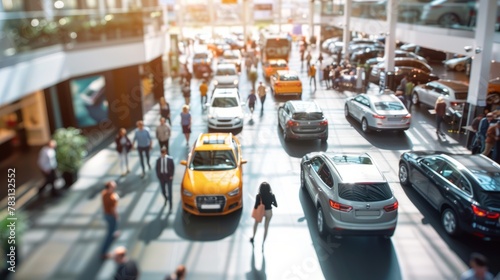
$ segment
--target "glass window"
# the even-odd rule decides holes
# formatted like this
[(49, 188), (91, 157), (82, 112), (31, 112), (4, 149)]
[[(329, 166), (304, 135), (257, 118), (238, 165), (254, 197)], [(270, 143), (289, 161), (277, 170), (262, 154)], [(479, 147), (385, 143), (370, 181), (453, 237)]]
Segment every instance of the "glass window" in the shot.
[(403, 110), (404, 108), (403, 104), (396, 102), (389, 102), (385, 101), (383, 102), (376, 102), (374, 105), (377, 110)]
[(236, 168), (236, 162), (234, 158), (233, 154), (231, 150), (218, 150), (214, 151), (196, 151), (193, 157), (193, 159), (189, 167), (194, 170), (225, 170), (232, 169)]
[(322, 120), (323, 118), (323, 113), (319, 112), (310, 113), (302, 112), (301, 113), (297, 113), (293, 114), (293, 119), (298, 120)]
[(469, 195), (473, 194), (472, 193), (472, 189), (470, 184), (468, 180), (467, 180), (463, 177), (462, 176), (457, 185), (458, 188)]
[(218, 69), (215, 75), (218, 76), (234, 75), (238, 75), (237, 74), (235, 69), (227, 68), (225, 69)]
[(239, 155), (238, 145), (236, 141), (234, 140), (236, 139), (232, 139), (232, 143), (233, 149), (235, 153), (236, 157), (236, 160), (239, 160), (240, 156)]
[(280, 78), (281, 81), (295, 81), (299, 80), (298, 76), (294, 75), (286, 74), (285, 75), (281, 75)]
[(332, 188), (334, 184), (332, 174), (331, 176), (331, 172), (326, 164), (323, 164), (321, 168), (319, 169), (318, 174), (323, 182), (329, 187)]
[(427, 157), (429, 158), (424, 158), (421, 162), (422, 165), (436, 172), (438, 172), (439, 168), (443, 165), (443, 160), (439, 158), (435, 157)]
[(318, 172), (320, 168), (323, 164), (324, 163), (322, 159), (318, 157), (317, 157), (313, 159), (312, 159), (311, 163), (311, 167), (317, 172)]
[(239, 106), (236, 98), (234, 97), (217, 97), (216, 99), (215, 97), (212, 103), (212, 107), (221, 108), (226, 108)]
[(461, 178), (462, 177), (460, 172), (452, 166), (446, 163), (440, 171), (439, 174), (449, 181), (449, 182), (458, 186), (459, 182)]
[(389, 199), (392, 197), (392, 191), (387, 183), (373, 183), (371, 184), (339, 184), (339, 197), (347, 200), (354, 201), (366, 202), (381, 201)]
[[(3, 9), (5, 12), (16, 11), (23, 11), (24, 7), (23, 2), (25, 1), (21, 0), (2, 0), (1, 2)], [(38, 2), (35, 0), (30, 0), (30, 1), (34, 2)]]
[(495, 172), (495, 173), (482, 170), (471, 170), (471, 171), (474, 175), (479, 183), (480, 187), (484, 190), (487, 191), (496, 192), (500, 192), (500, 173)]

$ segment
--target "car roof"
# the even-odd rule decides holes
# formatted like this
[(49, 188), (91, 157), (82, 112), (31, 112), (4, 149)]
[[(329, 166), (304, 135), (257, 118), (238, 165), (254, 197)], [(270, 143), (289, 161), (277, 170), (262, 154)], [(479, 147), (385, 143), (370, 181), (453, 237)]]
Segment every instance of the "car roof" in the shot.
[(431, 83), (440, 84), (450, 88), (454, 90), (455, 91), (468, 91), (469, 86), (459, 81), (445, 80), (439, 80), (430, 82)]
[(441, 156), (448, 157), (453, 159), (462, 165), (466, 168), (470, 170), (479, 170), (489, 172), (500, 172), (500, 166), (494, 162), (485, 157), (484, 157), (479, 154), (474, 155), (470, 154), (444, 154)]
[(198, 138), (195, 145), (194, 150), (196, 151), (219, 150), (226, 150), (231, 149), (232, 133), (201, 133)]
[(376, 165), (371, 157), (367, 154), (349, 154), (327, 153), (324, 154), (332, 165), (337, 171), (340, 176), (343, 183), (374, 183), (387, 182), (387, 181)]
[(363, 95), (373, 102), (386, 101), (398, 101), (399, 103), (399, 99), (393, 94), (361, 94)]
[(292, 100), (288, 101), (287, 101), (293, 108), (294, 112), (322, 112), (321, 108), (318, 106), (316, 102), (312, 101)]

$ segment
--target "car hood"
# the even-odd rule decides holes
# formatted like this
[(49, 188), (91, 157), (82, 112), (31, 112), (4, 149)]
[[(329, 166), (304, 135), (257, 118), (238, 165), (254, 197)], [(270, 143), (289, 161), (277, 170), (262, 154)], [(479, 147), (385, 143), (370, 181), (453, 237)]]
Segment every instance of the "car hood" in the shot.
[(229, 170), (209, 171), (197, 171), (189, 169), (186, 170), (185, 179), (184, 177), (183, 187), (194, 195), (209, 194), (225, 194), (233, 190), (239, 186), (241, 182), (238, 174), (239, 172), (237, 168)]
[(238, 117), (242, 118), (243, 117), (243, 113), (242, 109), (239, 105), (238, 107), (220, 108), (210, 108), (209, 115), (210, 115), (217, 118), (231, 118)]

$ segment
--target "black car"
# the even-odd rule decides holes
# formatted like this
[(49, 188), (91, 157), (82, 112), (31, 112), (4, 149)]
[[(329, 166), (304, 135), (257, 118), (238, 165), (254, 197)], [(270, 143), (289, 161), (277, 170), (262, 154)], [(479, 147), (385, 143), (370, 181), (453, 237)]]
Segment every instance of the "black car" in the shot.
[(460, 154), (452, 154), (436, 151), (411, 151), (402, 153), (399, 164), (399, 179), (402, 186), (411, 186), (425, 198), (441, 215), (441, 223), (446, 232), (452, 236), (458, 235), (463, 231), (485, 239), (500, 239), (500, 165), (482, 155)]
[(322, 143), (326, 143), (328, 139), (328, 121), (319, 105), (314, 101), (289, 100), (282, 105), (278, 110), (278, 125), (282, 133), (284, 141), (297, 140), (311, 140), (320, 139)]
[(397, 67), (393, 73), (392, 83), (388, 84), (386, 72), (380, 72), (380, 78), (378, 82), (380, 89), (382, 90), (386, 88), (389, 88), (395, 92), (397, 87), (401, 82), (405, 74), (407, 74), (409, 79), (411, 79), (415, 85), (423, 84), (440, 79), (436, 74), (428, 73), (422, 70), (410, 67)]

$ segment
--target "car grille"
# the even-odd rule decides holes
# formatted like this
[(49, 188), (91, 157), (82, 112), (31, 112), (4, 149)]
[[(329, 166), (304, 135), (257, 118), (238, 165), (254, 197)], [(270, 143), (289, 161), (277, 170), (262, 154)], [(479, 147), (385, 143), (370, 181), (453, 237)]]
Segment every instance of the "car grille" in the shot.
[(197, 196), (196, 199), (196, 204), (199, 212), (202, 213), (219, 213), (223, 211), (226, 203), (226, 199), (225, 196), (221, 195), (209, 195), (205, 196)]

